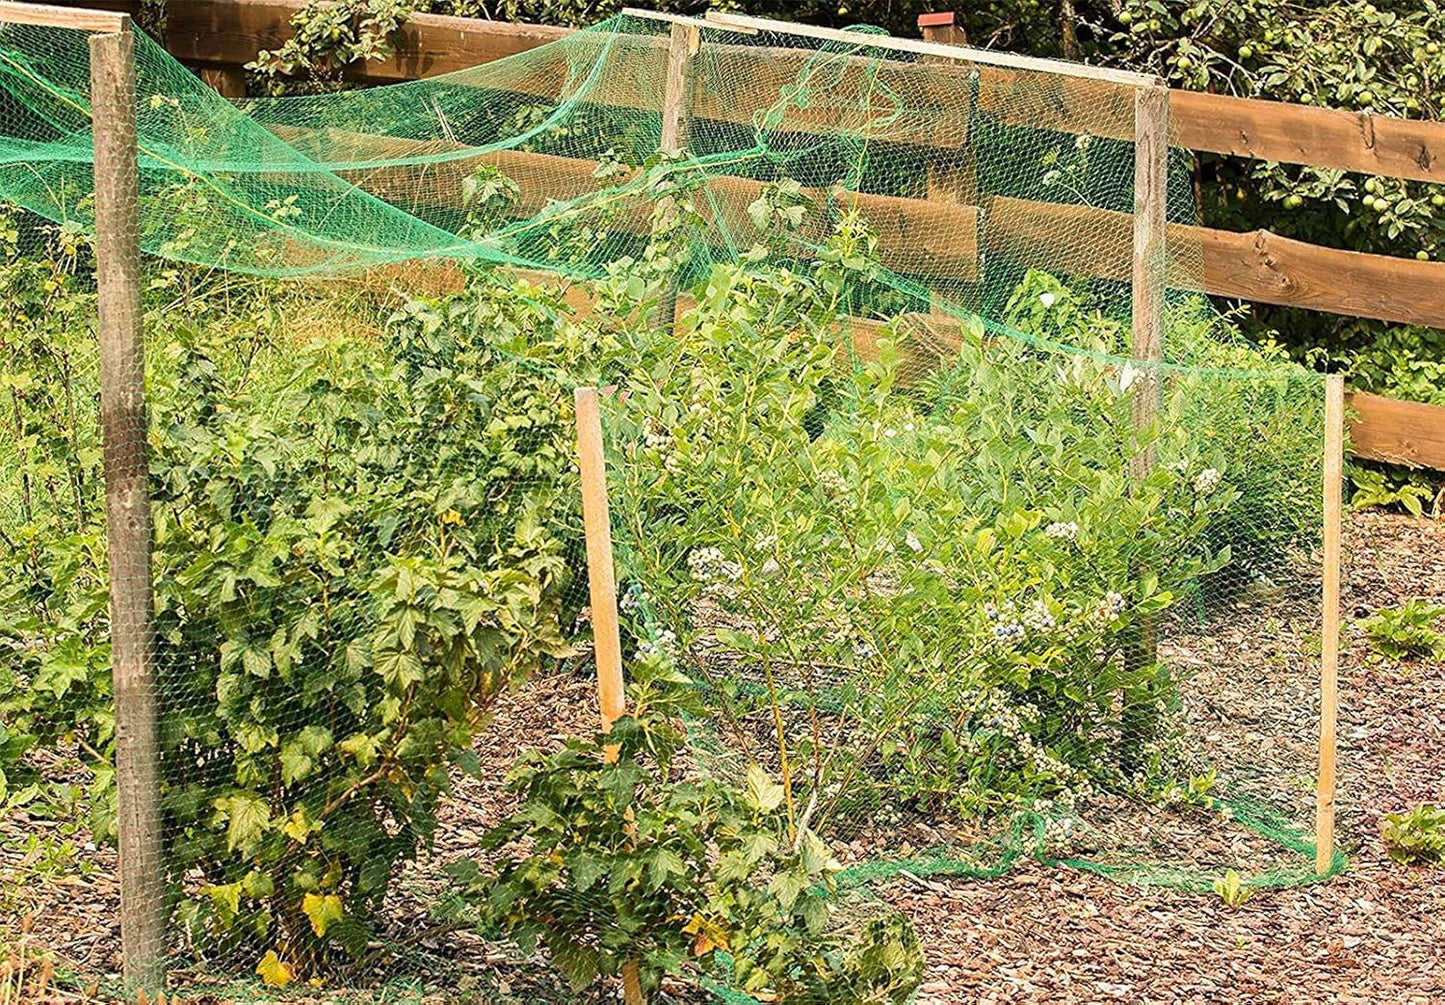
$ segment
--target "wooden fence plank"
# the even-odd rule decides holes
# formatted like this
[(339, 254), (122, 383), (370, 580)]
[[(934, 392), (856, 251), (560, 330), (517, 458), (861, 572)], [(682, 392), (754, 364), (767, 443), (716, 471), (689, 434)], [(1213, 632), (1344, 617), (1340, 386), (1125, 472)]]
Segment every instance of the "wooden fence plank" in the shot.
[[(1171, 286), (1203, 289), (1213, 295), (1395, 322), (1445, 327), (1445, 263), (1426, 262), (1319, 247), (1262, 231), (1245, 234), (1170, 224)], [(982, 248), (985, 255), (996, 255), (1017, 263), (1069, 273), (1128, 281), (1132, 273), (1132, 215), (1094, 208), (999, 197), (993, 199), (984, 224)]]
[(1365, 392), (1354, 392), (1348, 401), (1355, 416), (1349, 426), (1353, 457), (1445, 471), (1445, 406), (1392, 399)]
[[(410, 211), (433, 207), (456, 208), (465, 178), (485, 163), (496, 167), (519, 185), (519, 215), (526, 219), (543, 211), (551, 200), (569, 201), (597, 190), (596, 161), (503, 149), (467, 155), (465, 146), (437, 141), (420, 141), (330, 130), (320, 134), (296, 127), (274, 127), (274, 133), (308, 154), (315, 143), (324, 141), (332, 155), (345, 158), (332, 169), (372, 194)], [(819, 208), (804, 239), (821, 240), (827, 221), (823, 209), (830, 197), (842, 199), (868, 219), (878, 237), (880, 258), (887, 266), (902, 273), (944, 275), (966, 281), (977, 277), (979, 210), (974, 206), (948, 205), (884, 195), (803, 188), (801, 193)], [(763, 192), (763, 182), (731, 176), (714, 176), (696, 199), (703, 214), (719, 218), (732, 234), (752, 232), (746, 208)], [(615, 222), (620, 228), (640, 233), (650, 227), (651, 204), (639, 197), (634, 207)], [(432, 157), (428, 162), (347, 168), (346, 162), (402, 161), (411, 157)]]
[(1176, 145), (1189, 149), (1294, 164), (1301, 164), (1445, 184), (1445, 122), (1403, 119), (1287, 103), (1175, 90), (1172, 105), (1177, 124)]

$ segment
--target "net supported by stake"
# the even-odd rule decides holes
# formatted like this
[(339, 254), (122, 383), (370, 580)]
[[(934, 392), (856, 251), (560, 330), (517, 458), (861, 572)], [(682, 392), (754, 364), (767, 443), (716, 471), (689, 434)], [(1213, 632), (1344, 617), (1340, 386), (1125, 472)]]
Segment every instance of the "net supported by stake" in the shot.
[[(155, 689), (160, 715), (161, 850), (173, 947), (279, 984), (304, 976), (366, 977), (375, 936), (402, 937), (446, 886), (408, 860), (446, 834), (449, 775), (479, 767), (469, 750), (499, 694), (585, 637), (581, 513), (571, 462), (573, 387), (601, 383), (613, 535), (628, 672), (643, 696), (681, 692), (691, 739), (675, 771), (747, 784), (754, 764), (787, 841), (814, 832), (839, 859), (841, 887), (904, 870), (989, 873), (1030, 852), (1149, 881), (1205, 888), (1231, 867), (1259, 886), (1309, 879), (1315, 706), (1324, 382), (1242, 342), (1197, 293), (1201, 255), (1181, 227), (1194, 213), (1181, 157), (1151, 175), (1138, 124), (1162, 125), (1139, 81), (898, 51), (891, 41), (624, 16), (535, 51), (447, 77), (355, 92), (225, 103), (147, 40), (135, 36), (139, 243), (145, 248)], [(21, 210), (10, 229), (4, 520), (15, 559), (5, 570), (8, 773), (87, 804), (98, 836), (110, 829), (111, 623), (105, 616), (96, 359), (83, 266), (93, 215), (91, 79), (85, 35), (69, 28), (4, 24), (0, 191)], [(783, 981), (737, 946), (733, 984)], [(607, 911), (581, 898), (578, 919), (606, 927)], [(857, 987), (896, 978), (833, 966)], [(1278, 644), (1266, 659), (1242, 639), (1266, 633)]]

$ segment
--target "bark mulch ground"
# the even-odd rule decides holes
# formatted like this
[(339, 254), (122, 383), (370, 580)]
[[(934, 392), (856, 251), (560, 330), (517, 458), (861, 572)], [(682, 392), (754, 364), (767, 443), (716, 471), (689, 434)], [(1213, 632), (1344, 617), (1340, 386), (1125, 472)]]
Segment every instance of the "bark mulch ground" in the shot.
[[(1428, 660), (1399, 665), (1379, 660), (1352, 623), (1415, 596), (1445, 603), (1445, 524), (1380, 514), (1353, 514), (1347, 530), (1346, 623), (1340, 679), (1338, 839), (1351, 860), (1347, 872), (1323, 883), (1257, 893), (1237, 909), (1213, 895), (1134, 886), (1075, 869), (1046, 867), (1028, 859), (998, 879), (900, 875), (874, 890), (911, 917), (925, 950), (928, 967), (918, 1005), (964, 1002), (1445, 1002), (1445, 871), (1389, 863), (1378, 832), (1384, 814), (1445, 796), (1445, 665)], [(511, 808), (499, 782), (519, 752), (529, 747), (553, 747), (595, 727), (591, 682), (575, 677), (544, 677), (505, 699), (478, 749), (491, 783), (464, 782), (444, 809), (437, 848), (402, 872), (387, 910), (390, 933), (404, 948), (387, 989), (343, 1000), (398, 1001), (557, 1002), (570, 999), (552, 973), (468, 932), (430, 932), (429, 908), (445, 890), (440, 865), (471, 852), (479, 834)], [(1252, 612), (1247, 601), (1208, 634), (1171, 640), (1169, 657), (1192, 671), (1184, 706), (1190, 732), (1207, 742), (1209, 756), (1238, 762), (1227, 780), (1251, 794), (1294, 802), (1306, 820), (1310, 809), (1316, 717), (1308, 604)], [(89, 849), (84, 831), (69, 834), (12, 819), (0, 822), (0, 948), (20, 917), (30, 918), (29, 945), (46, 951), (63, 969), (101, 976), (119, 967), (113, 853)], [(180, 1001), (217, 1002), (265, 999), (265, 993), (194, 974)], [(1257, 844), (1242, 840), (1199, 851), (1207, 860), (1236, 853), (1244, 873)], [(65, 1002), (105, 996), (82, 989), (54, 995)], [(32, 831), (49, 840), (25, 844)], [(318, 991), (311, 1000), (342, 1000)]]

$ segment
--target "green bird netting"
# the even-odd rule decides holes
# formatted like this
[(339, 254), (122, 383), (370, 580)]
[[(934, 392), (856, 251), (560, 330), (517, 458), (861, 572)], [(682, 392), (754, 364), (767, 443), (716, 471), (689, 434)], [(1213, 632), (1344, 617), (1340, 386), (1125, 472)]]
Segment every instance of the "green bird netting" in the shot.
[[(580, 989), (648, 938), (642, 980), (682, 969), (719, 996), (904, 1002), (917, 987), (916, 947), (864, 893), (899, 875), (997, 876), (1026, 855), (1141, 882), (1207, 891), (1231, 872), (1253, 888), (1310, 882), (1318, 697), (1323, 379), (1240, 337), (1204, 296), (1189, 157), (1169, 150), (1161, 255), (1135, 260), (1137, 80), (902, 51), (861, 36), (829, 40), (623, 15), (528, 52), (447, 76), (338, 93), (225, 101), (143, 35), (135, 37), (155, 625), (151, 631), (167, 924), (174, 958), (282, 986), (305, 979), (363, 982), (422, 937), (479, 919), (491, 935), (517, 921), (506, 906), (559, 891), (569, 933), (521, 928)], [(93, 283), (93, 140), (87, 36), (67, 29), (0, 23), (0, 197), (7, 201), (0, 389), (0, 756), (6, 867), (14, 877), (100, 876), (114, 870), (114, 731)], [(672, 775), (748, 793), (744, 804), (682, 801), (700, 819), (724, 804), (775, 835), (747, 852), (778, 923), (835, 947), (783, 964), (693, 901), (739, 825), (719, 823), (691, 860), (665, 842), (680, 795), (631, 802), (642, 775), (596, 790), (499, 785), (514, 752), (486, 724), (530, 694), (540, 743), (554, 740), (550, 704), (588, 664), (590, 625), (572, 393), (599, 385), (623, 651), (633, 708), (687, 723)], [(588, 833), (566, 830), (520, 894), (505, 851), (479, 852), (475, 835), (524, 799), (539, 844), (563, 804), (585, 817), (594, 796), (630, 818), (611, 848), (635, 872), (606, 885)], [(59, 933), (47, 936), (80, 972), (114, 967)], [(814, 886), (854, 920), (806, 904)], [(872, 939), (878, 953), (850, 958), (837, 946)], [(1137, 271), (1163, 295), (1136, 304)]]

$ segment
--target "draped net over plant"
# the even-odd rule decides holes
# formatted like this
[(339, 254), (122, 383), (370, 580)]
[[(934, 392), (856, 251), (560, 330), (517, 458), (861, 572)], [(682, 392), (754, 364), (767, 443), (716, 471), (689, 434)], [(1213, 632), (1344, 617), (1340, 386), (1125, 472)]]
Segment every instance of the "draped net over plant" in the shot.
[[(588, 635), (571, 389), (602, 384), (616, 568), (633, 701), (679, 711), (688, 726), (676, 772), (746, 785), (795, 847), (812, 832), (838, 857), (843, 887), (906, 871), (987, 874), (1029, 853), (1143, 880), (1206, 889), (1229, 869), (1264, 887), (1310, 878), (1323, 395), (1320, 379), (1241, 339), (1200, 293), (1201, 252), (1187, 225), (1168, 229), (1161, 360), (1133, 359), (1134, 84), (713, 27), (673, 39), (668, 23), (623, 16), (538, 49), (456, 74), (368, 90), (225, 102), (141, 34), (135, 38), (147, 344), (163, 844), (176, 949), (255, 968), (271, 983), (375, 963), (374, 939), (403, 937), (428, 909), (467, 913), (433, 864), (479, 857), (452, 835), (446, 791), (466, 774), (490, 778), (472, 746), (502, 692), (557, 660), (583, 660)], [(95, 337), (88, 261), (93, 189), (87, 44), (74, 31), (0, 25), (0, 194), (15, 206), (5, 230), (0, 527), (13, 558), (0, 571), (0, 768), (28, 806), (82, 803), (96, 837), (110, 833), (112, 725)], [(1194, 222), (1186, 160), (1170, 158), (1168, 220)], [(783, 979), (749, 972), (745, 946), (735, 959), (734, 985), (761, 992)], [(831, 972), (877, 990), (897, 975), (833, 962)]]

